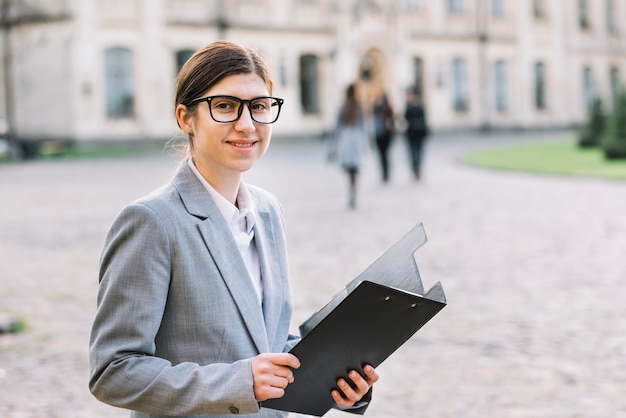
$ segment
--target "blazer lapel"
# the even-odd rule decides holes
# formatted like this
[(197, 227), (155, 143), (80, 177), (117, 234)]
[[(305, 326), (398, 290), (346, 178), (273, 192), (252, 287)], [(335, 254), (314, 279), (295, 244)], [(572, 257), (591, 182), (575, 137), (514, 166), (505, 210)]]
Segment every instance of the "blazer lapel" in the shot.
[(273, 247), (275, 242), (271, 220), (269, 213), (260, 210), (256, 210), (259, 218), (255, 225), (255, 242), (257, 247), (261, 269), (261, 273), (263, 284), (263, 315), (265, 322), (266, 333), (270, 342), (274, 341), (279, 323), (281, 302), (278, 298), (282, 298), (282, 292), (278, 281), (280, 276), (279, 269), (276, 258), (270, 256), (276, 252)]
[(270, 351), (260, 302), (250, 278), (242, 257), (229, 229), (221, 215), (218, 211), (197, 226), (212, 257), (219, 270), (226, 285), (254, 341), (259, 353)]
[(269, 345), (263, 318), (263, 312), (249, 275), (229, 227), (203, 185), (187, 165), (187, 160), (184, 160), (172, 182), (178, 191), (181, 198), (189, 213), (201, 219), (198, 225), (198, 230), (232, 297), (254, 342), (259, 353), (269, 352)]

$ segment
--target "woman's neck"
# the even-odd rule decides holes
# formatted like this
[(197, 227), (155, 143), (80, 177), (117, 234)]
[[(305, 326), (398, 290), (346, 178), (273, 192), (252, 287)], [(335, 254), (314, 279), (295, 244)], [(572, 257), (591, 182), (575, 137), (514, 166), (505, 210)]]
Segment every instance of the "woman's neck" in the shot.
[(194, 164), (203, 177), (214, 189), (231, 203), (235, 205), (242, 177), (242, 173), (225, 170), (212, 170), (208, 167), (198, 164), (197, 160), (193, 159)]

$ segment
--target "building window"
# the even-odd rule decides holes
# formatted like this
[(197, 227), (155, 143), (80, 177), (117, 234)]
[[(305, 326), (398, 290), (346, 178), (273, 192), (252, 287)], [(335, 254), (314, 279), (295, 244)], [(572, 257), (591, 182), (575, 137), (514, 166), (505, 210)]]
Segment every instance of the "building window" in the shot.
[(404, 0), (403, 2), (399, 2), (397, 9), (410, 12), (419, 10), (419, 0)]
[(302, 55), (300, 58), (300, 96), (302, 109), (304, 113), (309, 114), (319, 113), (319, 92), (318, 69), (318, 58), (314, 55)]
[(462, 0), (448, 0), (447, 3), (448, 7), (448, 11), (451, 13), (459, 13), (463, 12), (463, 5)]
[(182, 67), (194, 53), (195, 51), (190, 49), (187, 49), (183, 50), (179, 50), (176, 54), (176, 67), (177, 73), (179, 72)]
[(622, 88), (621, 84), (619, 71), (617, 67), (611, 67), (610, 72), (610, 84), (612, 104), (614, 108), (617, 103), (621, 88)]
[(285, 87), (288, 83), (288, 79), (287, 68), (285, 57), (281, 56), (280, 60), (279, 71), (279, 77), (281, 86)]
[(458, 58), (453, 61), (453, 102), (454, 110), (458, 112), (468, 111), (468, 97), (467, 74), (467, 65), (464, 59)]
[(500, 60), (495, 63), (494, 70), (495, 92), (495, 106), (496, 110), (503, 112), (508, 109), (508, 87), (507, 70), (507, 66), (505, 61)]
[(503, 16), (504, 14), (504, 0), (491, 0), (491, 11), (492, 15), (497, 16)]
[(533, 3), (533, 14), (536, 18), (540, 18), (540, 19), (545, 17), (545, 10), (544, 1), (542, 0), (534, 0)]
[(606, 0), (606, 7), (607, 31), (612, 34), (617, 33), (617, 27), (615, 17), (615, 5), (613, 0)]
[(593, 84), (592, 69), (589, 67), (585, 67), (583, 70), (583, 101), (585, 109), (589, 110), (593, 103), (594, 97)]
[(543, 62), (537, 62), (535, 65), (535, 105), (536, 109), (546, 109), (545, 82), (545, 66)]
[(424, 77), (423, 62), (421, 58), (413, 58), (414, 68), (414, 86), (418, 95), (423, 96)]
[(112, 118), (133, 117), (135, 96), (133, 70), (133, 54), (129, 49), (123, 48), (112, 48), (105, 51), (106, 79), (106, 95), (107, 115)]
[(590, 25), (589, 14), (589, 5), (587, 0), (580, 0), (578, 1), (579, 15), (579, 24), (580, 28), (585, 29), (589, 29)]

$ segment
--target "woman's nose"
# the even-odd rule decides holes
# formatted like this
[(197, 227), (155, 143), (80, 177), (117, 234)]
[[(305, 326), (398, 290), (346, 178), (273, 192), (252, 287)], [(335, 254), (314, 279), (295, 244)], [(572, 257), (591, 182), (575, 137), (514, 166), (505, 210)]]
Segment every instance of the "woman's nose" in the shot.
[(235, 128), (239, 131), (250, 131), (255, 129), (255, 125), (253, 120), (251, 116), (251, 113), (249, 109), (248, 104), (242, 104), (243, 108), (241, 114), (239, 118), (235, 123)]

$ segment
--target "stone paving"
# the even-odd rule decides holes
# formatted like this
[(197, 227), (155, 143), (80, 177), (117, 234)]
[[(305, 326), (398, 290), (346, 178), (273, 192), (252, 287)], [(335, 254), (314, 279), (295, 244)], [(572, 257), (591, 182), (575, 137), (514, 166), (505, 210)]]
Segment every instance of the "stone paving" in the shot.
[[(378, 179), (378, 165), (370, 154), (361, 178), (357, 210), (347, 208), (347, 179), (337, 167), (326, 162), (323, 144), (309, 140), (298, 144), (276, 141), (262, 162), (248, 175), (248, 181), (271, 189), (283, 203), (286, 213), (295, 309), (294, 328), (421, 220), (430, 241), (415, 254), (426, 287), (441, 280), (450, 304), (379, 368), (381, 378), (366, 416), (373, 418), (402, 417), (458, 418), (553, 418), (626, 417), (626, 288), (626, 261), (626, 182), (493, 171), (462, 165), (457, 158), (468, 150), (525, 140), (529, 137), (460, 136), (434, 138), (428, 143), (423, 181), (416, 183), (409, 176), (402, 141), (394, 144), (392, 181), (384, 186)], [(24, 333), (0, 335), (0, 418), (112, 418), (128, 416), (128, 412), (98, 403), (87, 391), (87, 340), (97, 292), (97, 264), (105, 232), (120, 207), (167, 181), (179, 158), (167, 153), (139, 157), (82, 161), (41, 161), (0, 166), (0, 316), (25, 318), (29, 326)], [(332, 411), (326, 417), (347, 416), (343, 413)]]

